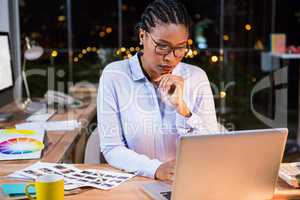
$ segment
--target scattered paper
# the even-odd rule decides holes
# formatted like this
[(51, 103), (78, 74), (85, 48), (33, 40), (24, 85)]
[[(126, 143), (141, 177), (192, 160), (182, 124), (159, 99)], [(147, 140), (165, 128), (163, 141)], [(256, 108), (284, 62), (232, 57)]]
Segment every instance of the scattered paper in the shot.
[(19, 170), (7, 176), (11, 178), (20, 177), (28, 177), (34, 181), (38, 176), (49, 174), (56, 174), (60, 175), (64, 177), (64, 184), (65, 190), (70, 190), (81, 187), (87, 186), (105, 190), (108, 190), (118, 186), (122, 183), (130, 179), (135, 176), (135, 174), (123, 173), (118, 173), (110, 171), (103, 170), (99, 170), (91, 169), (81, 170), (69, 164), (64, 164), (50, 163), (38, 162), (24, 169)]

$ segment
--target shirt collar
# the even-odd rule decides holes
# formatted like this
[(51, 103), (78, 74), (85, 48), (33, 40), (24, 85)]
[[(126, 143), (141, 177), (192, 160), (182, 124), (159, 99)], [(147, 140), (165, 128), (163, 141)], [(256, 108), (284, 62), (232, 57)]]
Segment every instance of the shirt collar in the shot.
[(143, 79), (147, 79), (144, 74), (142, 70), (141, 66), (139, 62), (137, 54), (136, 54), (130, 58), (129, 59), (129, 64), (131, 72), (132, 78), (135, 81)]

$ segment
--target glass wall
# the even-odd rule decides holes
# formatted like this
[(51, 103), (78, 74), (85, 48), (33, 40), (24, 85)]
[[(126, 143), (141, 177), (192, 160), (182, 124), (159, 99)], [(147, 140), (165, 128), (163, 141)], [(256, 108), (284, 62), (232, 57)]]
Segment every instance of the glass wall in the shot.
[[(184, 61), (198, 66), (205, 70), (212, 84), (219, 121), (227, 128), (231, 130), (262, 128), (270, 126), (258, 117), (253, 110), (270, 119), (274, 119), (275, 115), (276, 96), (274, 87), (266, 88), (253, 96), (251, 104), (251, 93), (260, 80), (266, 77), (272, 77), (272, 70), (263, 68), (262, 53), (270, 51), (270, 33), (285, 33), (287, 38), (287, 45), (299, 45), (300, 24), (300, 2), (291, 0), (206, 0), (202, 1), (184, 0), (192, 19), (192, 30), (190, 43), (193, 48)], [(64, 72), (54, 74), (57, 81), (66, 82), (70, 81), (74, 83), (82, 81), (97, 83), (101, 72), (107, 63), (132, 56), (140, 49), (135, 27), (144, 8), (151, 1), (127, 0), (117, 0), (108, 2), (94, 0), (86, 1), (80, 0), (71, 2), (69, 6), (67, 0), (50, 1), (22, 0), (20, 6), (22, 39), (28, 36), (43, 47), (45, 52), (42, 58), (38, 60), (27, 62), (27, 69), (42, 69), (49, 70), (50, 66), (56, 73), (60, 70)], [(296, 68), (290, 67), (288, 71), (288, 125), (290, 129), (290, 137), (295, 138), (297, 132), (298, 90), (298, 78)], [(31, 76), (29, 80), (31, 89), (35, 96), (41, 96), (47, 89), (47, 78)], [(278, 66), (282, 66), (282, 61), (278, 60)], [(69, 8), (71, 19), (67, 17)], [(67, 52), (71, 42), (71, 51)]]

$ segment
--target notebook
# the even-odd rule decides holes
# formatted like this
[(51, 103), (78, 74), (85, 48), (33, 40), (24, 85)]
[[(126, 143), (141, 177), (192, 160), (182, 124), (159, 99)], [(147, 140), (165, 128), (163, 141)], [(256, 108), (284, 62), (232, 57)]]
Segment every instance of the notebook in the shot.
[[(16, 184), (1, 184), (0, 187), (2, 190), (3, 194), (11, 199), (22, 199), (26, 198), (25, 191), (25, 189), (26, 183), (18, 183)], [(33, 197), (35, 194), (35, 188), (33, 187), (29, 187), (29, 192)]]

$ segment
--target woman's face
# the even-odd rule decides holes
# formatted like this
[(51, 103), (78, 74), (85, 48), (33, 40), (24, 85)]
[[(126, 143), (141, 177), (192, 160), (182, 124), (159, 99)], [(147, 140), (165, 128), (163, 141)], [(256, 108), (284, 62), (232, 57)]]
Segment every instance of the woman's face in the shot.
[(140, 38), (143, 42), (144, 48), (144, 52), (142, 57), (143, 65), (148, 73), (150, 73), (151, 79), (154, 79), (162, 75), (171, 73), (176, 66), (182, 59), (186, 51), (188, 36), (188, 32), (186, 26), (181, 24), (158, 24), (148, 32), (141, 30), (140, 33)]

